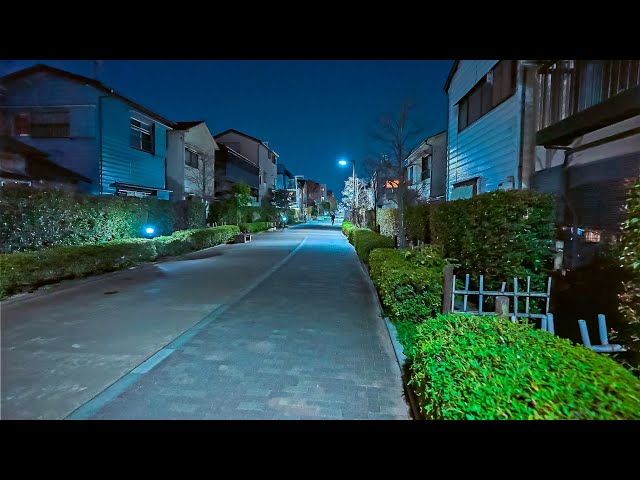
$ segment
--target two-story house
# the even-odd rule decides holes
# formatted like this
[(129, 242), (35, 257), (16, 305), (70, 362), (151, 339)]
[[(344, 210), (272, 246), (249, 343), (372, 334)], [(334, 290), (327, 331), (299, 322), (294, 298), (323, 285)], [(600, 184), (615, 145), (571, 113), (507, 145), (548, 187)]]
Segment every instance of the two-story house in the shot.
[(640, 177), (640, 60), (550, 60), (540, 62), (536, 73), (538, 84), (537, 121), (535, 129), (536, 150), (535, 167), (531, 182), (532, 188), (556, 194), (558, 219), (564, 244), (564, 268), (576, 268), (589, 263), (601, 245), (618, 237), (624, 216), (625, 197), (631, 182)]
[(527, 188), (534, 163), (535, 151), (535, 63), (521, 60), (456, 60), (444, 87), (448, 97), (447, 160), (447, 173), (446, 200), (465, 198), (481, 193), (498, 189)]
[(229, 129), (214, 136), (216, 142), (224, 144), (229, 147), (235, 152), (248, 159), (259, 168), (258, 203), (262, 203), (264, 199), (269, 197), (272, 190), (276, 189), (277, 183), (277, 162), (278, 154), (269, 147), (267, 143), (254, 137), (233, 129)]
[(260, 170), (258, 166), (250, 160), (222, 142), (218, 143), (219, 148), (215, 154), (215, 200), (224, 200), (230, 197), (232, 193), (232, 186), (237, 183), (243, 183), (249, 186), (254, 204), (258, 205)]
[(192, 122), (175, 122), (173, 130), (167, 132), (168, 139), (167, 152), (167, 187), (172, 191), (171, 198), (178, 200), (195, 197), (208, 202), (213, 200), (215, 195), (215, 153), (220, 149), (204, 121), (194, 121)]
[(83, 193), (133, 196), (155, 196), (161, 199), (169, 199), (169, 191), (166, 184), (166, 163), (167, 131), (173, 128), (173, 122), (114, 91), (97, 80), (41, 64), (1, 77), (0, 82), (5, 90), (4, 100), (0, 108), (2, 130), (0, 135), (7, 135), (47, 154), (50, 161), (90, 180), (81, 184)]
[(447, 161), (447, 131), (430, 136), (420, 143), (407, 157), (405, 164), (408, 188), (414, 191), (421, 201), (435, 202), (444, 200), (447, 181), (446, 173)]

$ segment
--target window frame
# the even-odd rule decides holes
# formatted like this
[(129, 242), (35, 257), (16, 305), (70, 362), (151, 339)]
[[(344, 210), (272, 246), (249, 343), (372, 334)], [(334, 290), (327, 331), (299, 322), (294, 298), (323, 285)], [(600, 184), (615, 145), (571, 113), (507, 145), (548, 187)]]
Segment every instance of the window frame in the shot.
[[(422, 157), (421, 180), (422, 181), (430, 180), (431, 179), (432, 167), (432, 154), (427, 154)], [(426, 172), (428, 175), (424, 176)], [(426, 169), (425, 167), (426, 164)]]
[(471, 198), (478, 195), (478, 191), (479, 177), (475, 177), (470, 179), (458, 182), (452, 184), (451, 196), (453, 196), (454, 189), (469, 186), (473, 186)]
[[(199, 165), (200, 155), (199, 153), (193, 150), (186, 147), (185, 148), (185, 166), (188, 166), (192, 168), (199, 169)], [(196, 159), (196, 165), (192, 165), (191, 161), (193, 158), (194, 155)], [(189, 161), (187, 161), (187, 152), (189, 155)]]
[[(33, 111), (28, 114), (28, 132), (29, 130), (28, 136), (34, 138), (41, 138), (45, 139), (58, 138), (71, 138), (71, 125), (70, 110), (43, 110), (41, 111)], [(55, 123), (38, 121), (38, 115), (46, 116), (47, 115), (59, 115), (64, 116), (66, 121), (61, 123)], [(61, 134), (53, 134), (62, 129), (67, 129)], [(27, 136), (23, 134), (19, 136)]]
[[(135, 149), (141, 151), (155, 155), (155, 122), (151, 121), (148, 123), (145, 121), (135, 117), (130, 117), (130, 147)], [(139, 145), (133, 145), (133, 132), (137, 132), (140, 134), (148, 134), (150, 138), (150, 151), (142, 147), (142, 135), (139, 136)], [(149, 126), (149, 131), (144, 130), (141, 126), (137, 126), (133, 124), (134, 121), (139, 123), (140, 125), (144, 125)]]
[[(458, 108), (458, 133), (463, 131), (470, 126), (498, 107), (512, 97), (517, 92), (517, 60), (510, 60), (511, 71), (508, 77), (504, 72), (505, 60), (501, 60), (475, 84), (456, 104)], [(469, 119), (469, 101), (473, 95), (480, 95), (479, 101), (480, 112), (479, 116), (471, 121)], [(506, 94), (495, 103), (496, 81), (499, 81), (500, 90), (505, 88), (502, 82), (504, 78), (509, 78), (511, 81), (510, 87)], [(490, 97), (490, 102), (486, 103), (484, 96)], [(486, 106), (491, 107), (485, 111)], [(486, 87), (490, 84), (490, 88)]]
[[(14, 136), (30, 136), (31, 132), (31, 118), (29, 112), (21, 112), (14, 115), (13, 120), (13, 126)], [(18, 133), (18, 121), (24, 122), (24, 133)]]

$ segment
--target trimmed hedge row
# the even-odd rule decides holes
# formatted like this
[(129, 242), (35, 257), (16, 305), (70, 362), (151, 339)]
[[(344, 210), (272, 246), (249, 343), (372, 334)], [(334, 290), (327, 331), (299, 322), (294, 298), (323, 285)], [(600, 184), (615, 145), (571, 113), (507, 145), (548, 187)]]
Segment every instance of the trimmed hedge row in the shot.
[(343, 221), (342, 226), (342, 232), (345, 236), (349, 237), (349, 232), (354, 228), (353, 223), (345, 221)]
[(40, 190), (27, 187), (0, 188), (0, 251), (7, 253), (18, 251), (34, 250), (57, 245), (77, 245), (144, 236), (143, 228), (152, 225), (159, 234), (172, 234), (176, 215), (172, 202), (151, 198), (143, 199), (120, 197), (76, 194), (57, 190)]
[(254, 233), (267, 230), (273, 226), (272, 222), (253, 222), (251, 223), (242, 223), (239, 225), (240, 231), (247, 233)]
[(442, 304), (444, 267), (449, 263), (448, 259), (443, 258), (436, 247), (426, 245), (413, 250), (376, 249), (371, 252), (369, 258), (370, 275), (377, 289), (386, 312), (394, 322), (421, 322), (434, 316), (441, 311)]
[(453, 314), (439, 316), (417, 326), (415, 337), (417, 341), (410, 383), (418, 395), (418, 400), (423, 414), (430, 419), (640, 419), (640, 382), (630, 373), (605, 356), (526, 324), (516, 324), (500, 318)]
[(523, 281), (531, 275), (532, 290), (543, 291), (553, 255), (554, 217), (554, 200), (552, 195), (526, 190), (510, 190), (489, 192), (464, 200), (459, 200), (431, 205), (430, 220), (431, 243), (441, 245), (445, 256), (458, 259), (461, 273), (468, 273), (476, 277), (480, 274), (485, 274), (485, 288), (492, 289), (498, 287), (499, 283), (516, 277)]
[(170, 255), (178, 255), (224, 243), (233, 238), (239, 231), (238, 226), (222, 226), (212, 228), (188, 230), (177, 232), (170, 236), (159, 237), (152, 239), (136, 239), (116, 240), (104, 243), (69, 246), (58, 246), (31, 252), (17, 252), (9, 254), (0, 254), (0, 298), (15, 293), (31, 290), (39, 286), (65, 279), (83, 277), (123, 269), (141, 262), (152, 261), (159, 257)]
[(386, 236), (381, 235), (368, 229), (362, 229), (358, 228), (350, 230), (350, 241), (353, 245), (359, 258), (366, 264), (369, 262), (369, 256), (371, 251), (378, 248), (387, 248), (391, 249), (395, 247), (394, 239)]

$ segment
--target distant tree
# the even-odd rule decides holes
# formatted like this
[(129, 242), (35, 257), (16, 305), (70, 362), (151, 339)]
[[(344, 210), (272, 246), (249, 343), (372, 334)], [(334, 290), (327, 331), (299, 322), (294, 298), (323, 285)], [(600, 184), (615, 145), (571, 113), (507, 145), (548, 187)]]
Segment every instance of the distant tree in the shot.
[(380, 116), (377, 125), (370, 133), (373, 140), (377, 142), (380, 148), (388, 157), (391, 169), (392, 180), (398, 180), (398, 186), (396, 196), (396, 202), (398, 207), (399, 239), (400, 248), (406, 247), (406, 239), (404, 217), (404, 207), (407, 201), (407, 197), (406, 160), (412, 146), (416, 144), (419, 137), (422, 133), (422, 129), (415, 126), (411, 123), (410, 112), (413, 106), (408, 100), (401, 104), (399, 111), (395, 114), (385, 113)]
[(333, 212), (335, 212), (337, 209), (337, 201), (335, 197), (334, 196), (330, 196), (328, 199), (329, 206), (329, 210)]
[(289, 209), (291, 205), (293, 192), (283, 189), (275, 190), (272, 195), (271, 201), (272, 205), (279, 209), (284, 210)]
[(184, 172), (186, 183), (185, 192), (199, 198), (205, 204), (205, 220), (207, 217), (209, 206), (214, 198), (214, 159), (213, 155), (200, 156), (198, 168), (185, 166)]
[(363, 162), (365, 174), (370, 178), (370, 188), (373, 199), (374, 225), (377, 225), (377, 209), (380, 202), (386, 193), (385, 189), (387, 181), (393, 179), (393, 168), (387, 156), (383, 154), (378, 154), (380, 155), (367, 157)]
[(342, 192), (342, 201), (349, 206), (350, 215), (350, 219), (355, 225), (359, 226), (363, 224), (366, 213), (366, 210), (373, 208), (373, 196), (368, 182), (355, 176), (355, 196), (354, 193), (354, 180), (352, 175), (345, 182), (344, 189)]

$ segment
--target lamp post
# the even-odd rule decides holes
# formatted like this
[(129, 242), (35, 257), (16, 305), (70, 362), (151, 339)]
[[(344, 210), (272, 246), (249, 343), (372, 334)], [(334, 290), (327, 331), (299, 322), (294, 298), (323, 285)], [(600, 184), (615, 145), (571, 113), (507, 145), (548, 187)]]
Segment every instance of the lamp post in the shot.
[(347, 160), (341, 159), (338, 163), (342, 166), (346, 166), (348, 161), (352, 163), (353, 169), (352, 173), (353, 185), (353, 217), (354, 223), (358, 223), (356, 222), (355, 221), (356, 217), (357, 199), (356, 186), (355, 165), (355, 161), (353, 160)]

